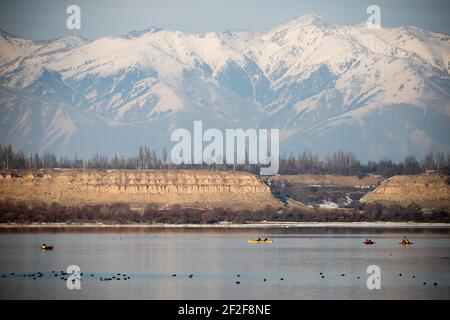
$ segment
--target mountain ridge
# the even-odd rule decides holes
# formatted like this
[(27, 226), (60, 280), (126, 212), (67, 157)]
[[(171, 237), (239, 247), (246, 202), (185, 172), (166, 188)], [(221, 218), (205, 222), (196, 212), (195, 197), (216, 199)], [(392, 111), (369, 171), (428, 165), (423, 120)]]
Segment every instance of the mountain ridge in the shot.
[[(119, 36), (105, 37), (90, 41), (55, 41), (36, 49), (33, 43), (23, 42), (32, 49), (15, 52), (0, 41), (0, 105), (3, 118), (7, 113), (13, 124), (6, 123), (0, 143), (11, 143), (18, 148), (35, 151), (49, 150), (63, 154), (84, 143), (69, 138), (63, 143), (50, 143), (44, 140), (11, 136), (8, 127), (16, 128), (20, 117), (11, 118), (11, 95), (5, 88), (23, 90), (57, 109), (59, 105), (85, 113), (87, 117), (94, 114), (110, 120), (103, 133), (88, 127), (80, 120), (73, 120), (75, 131), (86, 130), (79, 136), (89, 136), (89, 131), (95, 131), (98, 136), (95, 150), (87, 145), (78, 154), (111, 153), (113, 149), (127, 153), (130, 148), (119, 141), (111, 141), (108, 137), (118, 126), (133, 137), (149, 134), (147, 138), (138, 138), (134, 144), (149, 144), (158, 149), (169, 145), (170, 131), (176, 127), (192, 128), (192, 120), (203, 120), (206, 126), (223, 128), (281, 128), (282, 152), (298, 152), (307, 147), (322, 155), (340, 148), (356, 152), (362, 160), (385, 158), (401, 159), (410, 154), (420, 156), (430, 151), (450, 152), (450, 147), (444, 136), (450, 136), (450, 82), (445, 60), (450, 54), (450, 39), (447, 35), (427, 31), (414, 27), (389, 28), (370, 30), (362, 25), (352, 26), (331, 25), (316, 13), (298, 17), (271, 29), (257, 32), (233, 31), (190, 34), (153, 27)], [(161, 141), (152, 140), (154, 130), (158, 130)]]

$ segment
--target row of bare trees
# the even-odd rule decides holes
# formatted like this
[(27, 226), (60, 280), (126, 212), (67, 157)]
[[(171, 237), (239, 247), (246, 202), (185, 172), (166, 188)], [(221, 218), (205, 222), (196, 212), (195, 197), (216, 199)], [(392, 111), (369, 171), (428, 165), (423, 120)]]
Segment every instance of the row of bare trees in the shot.
[[(206, 169), (213, 170), (246, 171), (254, 173), (259, 173), (259, 165), (201, 165), (185, 164), (175, 165), (170, 162), (167, 150), (164, 148), (160, 155), (149, 147), (144, 145), (139, 147), (138, 156), (127, 156), (114, 154), (111, 158), (106, 155), (95, 155), (87, 159), (79, 159), (76, 154), (74, 158), (63, 156), (58, 157), (54, 154), (49, 152), (40, 153), (25, 153), (21, 151), (14, 151), (10, 145), (0, 147), (0, 169), (38, 169), (43, 168), (118, 169), (156, 170), (165, 169)], [(388, 177), (403, 174), (417, 174), (429, 170), (435, 170), (450, 171), (450, 154), (445, 154), (440, 152), (427, 154), (420, 160), (408, 155), (403, 161), (397, 162), (387, 159), (376, 161), (370, 161), (366, 163), (361, 163), (353, 152), (338, 151), (331, 153), (323, 159), (309, 150), (305, 150), (297, 156), (292, 155), (280, 157), (279, 173), (287, 175), (311, 173), (311, 174), (319, 174), (355, 175), (362, 176), (372, 173)]]
[(306, 150), (296, 157), (292, 155), (285, 157), (281, 157), (279, 173), (288, 175), (309, 173), (318, 174), (356, 175), (363, 176), (370, 173), (377, 174), (387, 177), (404, 174), (417, 174), (425, 172), (427, 170), (435, 170), (450, 171), (450, 154), (445, 154), (441, 152), (433, 153), (429, 153), (419, 160), (412, 156), (405, 157), (404, 161), (396, 162), (388, 159), (384, 159), (379, 161), (370, 161), (364, 164), (359, 161), (356, 155), (352, 152), (337, 151), (330, 154), (322, 161), (318, 155), (309, 150)]

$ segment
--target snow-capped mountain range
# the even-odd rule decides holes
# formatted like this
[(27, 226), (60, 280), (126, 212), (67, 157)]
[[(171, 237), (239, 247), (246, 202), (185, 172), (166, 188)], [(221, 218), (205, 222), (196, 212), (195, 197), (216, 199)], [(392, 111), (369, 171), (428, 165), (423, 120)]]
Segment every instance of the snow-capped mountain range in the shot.
[(281, 132), (281, 152), (297, 154), (307, 147), (322, 155), (339, 149), (356, 152), (362, 160), (389, 158), (398, 160), (410, 154), (420, 156), (429, 151), (450, 152), (450, 76), (448, 72), (450, 57), (450, 36), (413, 27), (368, 29), (366, 25), (346, 26), (330, 24), (316, 14), (307, 14), (269, 30), (257, 32), (231, 31), (220, 33), (191, 34), (160, 29), (155, 27), (118, 36), (106, 37), (91, 41), (72, 35), (50, 41), (30, 41), (4, 32), (0, 32), (0, 144), (12, 143), (15, 148), (27, 151), (52, 151), (58, 154), (88, 156), (98, 153), (136, 154), (138, 145), (145, 144), (159, 150), (164, 146), (171, 148), (170, 133), (175, 128), (193, 128), (193, 120), (203, 120), (203, 128), (279, 128)]

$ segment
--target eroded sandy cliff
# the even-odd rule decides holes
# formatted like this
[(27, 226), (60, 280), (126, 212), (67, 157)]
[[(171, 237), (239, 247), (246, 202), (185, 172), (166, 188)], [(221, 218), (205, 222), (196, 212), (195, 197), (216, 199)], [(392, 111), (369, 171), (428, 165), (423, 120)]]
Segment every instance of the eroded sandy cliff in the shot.
[(179, 204), (185, 206), (205, 207), (260, 208), (269, 205), (277, 208), (282, 204), (273, 197), (268, 186), (256, 176), (248, 173), (240, 172), (186, 171), (169, 171), (105, 170), (70, 170), (3, 171), (0, 175), (0, 199), (9, 199), (21, 201), (42, 201), (47, 203), (58, 202), (64, 205), (76, 205), (93, 203), (110, 204), (116, 202), (128, 203), (134, 207), (144, 207), (149, 204), (168, 205)]
[(368, 203), (398, 204), (405, 207), (413, 203), (415, 203), (424, 208), (439, 208), (450, 209), (450, 192), (449, 177), (444, 175), (436, 174), (425, 174), (423, 175), (411, 175), (395, 176), (386, 180), (377, 188), (363, 197), (361, 201)]

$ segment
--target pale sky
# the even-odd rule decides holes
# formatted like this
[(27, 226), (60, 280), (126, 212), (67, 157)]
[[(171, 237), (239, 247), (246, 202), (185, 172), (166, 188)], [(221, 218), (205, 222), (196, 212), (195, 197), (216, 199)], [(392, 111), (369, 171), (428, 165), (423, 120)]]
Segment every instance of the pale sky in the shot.
[(53, 39), (73, 32), (66, 28), (66, 8), (73, 3), (81, 7), (81, 29), (75, 33), (90, 39), (106, 36), (123, 34), (133, 30), (142, 30), (152, 26), (195, 33), (213, 31), (225, 31), (231, 29), (261, 30), (267, 29), (306, 13), (315, 12), (331, 23), (340, 24), (357, 24), (367, 20), (366, 8), (373, 3), (381, 7), (381, 24), (386, 27), (412, 25), (425, 29), (450, 34), (450, 0), (298, 0), (172, 0), (1, 0), (0, 5), (0, 28), (8, 32), (31, 39)]

